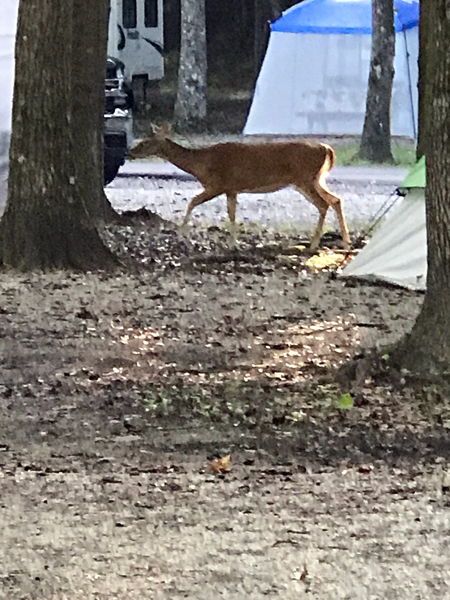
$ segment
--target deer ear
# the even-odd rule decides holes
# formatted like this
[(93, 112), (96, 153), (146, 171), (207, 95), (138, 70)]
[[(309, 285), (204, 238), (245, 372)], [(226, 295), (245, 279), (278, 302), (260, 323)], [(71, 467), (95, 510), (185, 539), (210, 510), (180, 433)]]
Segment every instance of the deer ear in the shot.
[(156, 138), (161, 140), (166, 138), (170, 135), (171, 131), (172, 128), (170, 123), (166, 122), (164, 123), (163, 123), (161, 127), (158, 127), (152, 124), (152, 129)]
[(164, 122), (159, 130), (160, 134), (165, 137), (168, 137), (170, 134), (172, 130), (172, 127), (170, 123), (168, 122)]

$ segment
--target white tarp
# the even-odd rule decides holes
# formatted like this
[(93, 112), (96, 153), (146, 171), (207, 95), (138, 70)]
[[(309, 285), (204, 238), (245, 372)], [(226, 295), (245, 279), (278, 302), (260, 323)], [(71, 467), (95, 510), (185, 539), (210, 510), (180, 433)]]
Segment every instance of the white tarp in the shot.
[(415, 188), (410, 190), (397, 207), (387, 216), (385, 221), (375, 233), (366, 246), (342, 272), (342, 277), (355, 277), (370, 280), (382, 280), (415, 290), (426, 290), (427, 262), (427, 245), (425, 199), (423, 188)]
[(14, 73), (14, 53), (15, 35), (17, 18), (18, 0), (0, 0), (0, 80), (1, 84), (0, 99), (0, 215), (3, 211), (6, 200), (9, 142), (11, 127), (11, 119)]
[[(325, 28), (326, 32), (320, 33), (322, 25), (316, 30), (308, 22), (304, 25), (302, 15), (307, 9), (316, 12), (309, 19), (331, 19), (328, 8), (334, 8), (338, 23), (340, 12), (351, 4), (357, 9), (361, 4), (361, 13), (364, 18), (371, 15), (371, 4), (366, 0), (341, 1), (333, 0), (307, 0), (289, 9), (272, 27), (268, 47), (255, 88), (253, 100), (244, 130), (245, 135), (277, 134), (298, 135), (360, 135), (363, 129), (371, 51), (371, 35), (360, 31), (366, 30), (355, 23), (354, 29), (342, 27), (343, 33), (336, 33), (337, 28)], [(418, 26), (411, 26), (410, 22), (407, 29), (396, 32), (395, 72), (391, 110), (391, 131), (393, 135), (416, 138), (418, 96), (417, 88), (418, 74)], [(407, 6), (415, 4), (413, 0), (401, 0)], [(299, 22), (293, 26), (291, 22), (297, 13)], [(353, 10), (350, 14), (358, 15), (359, 11)], [(287, 21), (286, 27), (282, 27), (283, 21)], [(287, 30), (292, 26), (294, 31)]]

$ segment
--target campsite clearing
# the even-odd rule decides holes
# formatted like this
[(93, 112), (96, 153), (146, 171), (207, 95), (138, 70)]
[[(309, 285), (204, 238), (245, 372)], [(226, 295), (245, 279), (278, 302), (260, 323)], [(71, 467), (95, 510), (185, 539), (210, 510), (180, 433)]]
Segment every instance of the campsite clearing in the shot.
[[(447, 542), (450, 513), (446, 478), (450, 414), (447, 402), (431, 387), (418, 392), (404, 381), (391, 384), (362, 371), (350, 388), (336, 381), (334, 369), (362, 348), (394, 339), (410, 326), (421, 304), (421, 294), (337, 279), (328, 271), (317, 273), (308, 268), (295, 238), (263, 230), (242, 235), (238, 250), (230, 250), (226, 230), (193, 226), (188, 240), (180, 239), (173, 225), (155, 218), (109, 229), (108, 241), (121, 256), (136, 259), (139, 270), (108, 277), (103, 274), (2, 274), (2, 312), (0, 410), (0, 475), (2, 483), (0, 554), (0, 599), (5, 600), (109, 600), (209, 598), (309, 597), (320, 600), (412, 597), (446, 599), (450, 561)], [(231, 472), (215, 475), (207, 464), (231, 453)], [(343, 392), (351, 393), (352, 405), (344, 401)]]

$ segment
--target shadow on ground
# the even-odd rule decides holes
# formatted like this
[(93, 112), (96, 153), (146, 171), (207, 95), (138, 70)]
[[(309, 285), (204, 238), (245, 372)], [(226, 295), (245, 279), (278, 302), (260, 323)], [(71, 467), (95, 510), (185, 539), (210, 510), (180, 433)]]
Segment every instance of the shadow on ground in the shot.
[[(335, 376), (340, 366), (368, 347), (383, 347), (411, 326), (422, 297), (403, 290), (349, 283), (335, 275), (345, 256), (334, 247), (312, 259), (299, 245), (299, 240), (268, 231), (242, 232), (237, 248), (229, 248), (229, 239), (221, 229), (194, 229), (190, 238), (181, 240), (170, 224), (132, 219), (125, 225), (115, 225), (104, 235), (113, 249), (133, 266), (113, 276), (100, 273), (2, 274), (0, 420), (1, 522), (6, 526), (0, 538), (0, 599), (212, 598), (310, 597), (323, 599), (385, 597), (445, 598), (447, 593), (449, 493), (447, 478), (449, 408), (445, 393), (429, 384), (413, 388), (401, 377), (389, 380), (360, 366), (349, 381)], [(209, 466), (211, 460), (231, 453), (231, 471), (215, 474)], [(343, 393), (350, 393), (353, 405), (344, 409)]]

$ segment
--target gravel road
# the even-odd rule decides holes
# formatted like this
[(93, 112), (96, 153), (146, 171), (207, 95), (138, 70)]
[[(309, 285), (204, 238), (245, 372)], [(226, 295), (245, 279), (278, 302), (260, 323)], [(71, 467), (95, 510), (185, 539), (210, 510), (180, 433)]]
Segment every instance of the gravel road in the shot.
[[(121, 175), (106, 188), (107, 196), (117, 210), (134, 210), (144, 207), (156, 212), (165, 219), (178, 221), (184, 214), (188, 201), (201, 190), (200, 184), (179, 171), (160, 163), (147, 163), (144, 167), (133, 164), (125, 165)], [(357, 229), (364, 226), (373, 219), (384, 204), (388, 202), (406, 173), (405, 169), (344, 168), (335, 168), (329, 179), (329, 188), (344, 199), (346, 215), (350, 228)], [(245, 223), (258, 222), (264, 225), (271, 225), (279, 227), (290, 226), (306, 231), (316, 224), (317, 210), (309, 203), (292, 187), (277, 192), (265, 194), (243, 194), (239, 195), (238, 220)], [(195, 209), (192, 216), (192, 221), (217, 224), (227, 219), (225, 198), (221, 196)], [(337, 227), (337, 220), (331, 211), (326, 221), (329, 226)]]
[[(126, 163), (119, 175), (106, 189), (107, 196), (117, 210), (135, 210), (144, 207), (157, 213), (165, 219), (179, 221), (184, 214), (189, 200), (201, 190), (201, 185), (190, 176), (167, 163), (155, 161), (137, 162)], [(391, 197), (408, 171), (403, 168), (364, 167), (335, 167), (329, 179), (329, 188), (344, 199), (345, 210), (349, 226), (352, 230), (363, 228), (375, 217), (380, 209)], [(287, 188), (278, 192), (266, 194), (240, 194), (237, 220), (246, 223), (258, 223), (280, 227), (293, 227), (298, 231), (307, 231), (316, 224), (317, 212), (295, 189)], [(212, 224), (218, 224), (227, 218), (225, 197), (219, 197), (195, 209), (192, 216), (192, 221)], [(337, 229), (338, 222), (331, 210), (327, 220), (327, 225)], [(0, 217), (5, 206), (0, 201)]]

